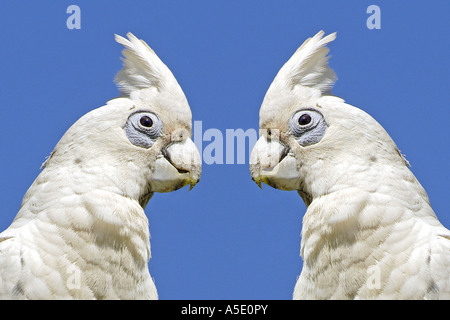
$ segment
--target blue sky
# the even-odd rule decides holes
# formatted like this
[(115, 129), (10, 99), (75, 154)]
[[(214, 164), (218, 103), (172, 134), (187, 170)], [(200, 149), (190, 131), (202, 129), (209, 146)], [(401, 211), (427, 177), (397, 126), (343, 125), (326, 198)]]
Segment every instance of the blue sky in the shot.
[[(41, 164), (64, 133), (79, 117), (119, 94), (112, 79), (121, 66), (121, 46), (114, 41), (114, 33), (124, 35), (130, 31), (147, 42), (173, 72), (190, 102), (194, 120), (202, 121), (203, 131), (214, 127), (225, 134), (226, 129), (257, 129), (259, 109), (265, 93), (277, 72), (303, 41), (322, 29), (327, 33), (338, 31), (337, 40), (330, 45), (330, 64), (339, 77), (332, 93), (369, 113), (383, 125), (412, 165), (411, 169), (427, 191), (436, 214), (446, 227), (450, 228), (449, 196), (450, 179), (449, 160), (450, 45), (448, 34), (450, 30), (450, 1), (427, 1), (198, 1), (33, 1), (0, 1), (0, 27), (2, 31), (0, 115), (1, 185), (0, 202), (3, 206), (0, 222), (1, 231), (9, 225), (18, 211), (23, 195), (39, 173)], [(302, 264), (299, 254), (301, 223), (306, 208), (297, 193), (276, 190), (264, 185), (262, 190), (250, 179), (247, 151), (245, 164), (204, 164), (201, 182), (189, 193), (187, 188), (166, 194), (155, 194), (146, 209), (150, 224), (152, 257), (149, 266), (161, 299), (290, 299)], [(81, 30), (68, 30), (66, 8), (73, 3), (81, 8)], [(368, 30), (366, 8), (373, 3), (381, 8), (381, 29)], [(203, 141), (203, 148), (211, 142)]]

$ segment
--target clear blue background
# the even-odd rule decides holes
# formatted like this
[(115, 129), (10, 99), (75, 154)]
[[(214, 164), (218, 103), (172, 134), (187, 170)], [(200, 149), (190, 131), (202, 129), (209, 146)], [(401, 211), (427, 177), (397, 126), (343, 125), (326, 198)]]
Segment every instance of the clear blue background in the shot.
[[(63, 134), (79, 117), (119, 94), (112, 79), (121, 66), (121, 46), (114, 41), (114, 33), (125, 35), (129, 30), (147, 42), (174, 73), (187, 96), (195, 120), (203, 120), (203, 129), (216, 128), (221, 130), (258, 128), (259, 109), (265, 93), (277, 72), (303, 41), (321, 29), (328, 33), (338, 31), (337, 40), (331, 44), (331, 65), (339, 77), (332, 93), (369, 113), (385, 127), (412, 165), (412, 170), (427, 191), (436, 213), (446, 227), (450, 227), (449, 196), (449, 61), (450, 1), (257, 1), (11, 1), (1, 0), (0, 5), (0, 28), (2, 36), (0, 54), (0, 145), (1, 155), (0, 230), (6, 229), (17, 213), (24, 193), (39, 173), (39, 167)], [(283, 192), (264, 185), (261, 191), (250, 178), (247, 153), (247, 165), (204, 165), (201, 181), (190, 193), (186, 188), (167, 194), (155, 194), (146, 209), (150, 224), (152, 257), (149, 265), (161, 299), (290, 299), (302, 265), (299, 255), (301, 222), (306, 208), (296, 192)], [(366, 27), (367, 7), (376, 3), (381, 9), (381, 30), (370, 30)], [(72, 3), (81, 8), (81, 30), (70, 30), (66, 28), (67, 8)]]

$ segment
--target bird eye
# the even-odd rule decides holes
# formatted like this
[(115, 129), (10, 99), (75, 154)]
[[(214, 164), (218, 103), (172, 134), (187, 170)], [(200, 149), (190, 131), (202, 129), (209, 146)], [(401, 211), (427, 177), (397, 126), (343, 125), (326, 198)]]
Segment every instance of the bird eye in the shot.
[(138, 111), (130, 115), (126, 124), (124, 128), (126, 134), (130, 142), (135, 145), (141, 147), (146, 148), (150, 148), (153, 144), (156, 139), (161, 135), (162, 129), (162, 123), (156, 114), (150, 112)]
[(140, 120), (140, 124), (145, 127), (149, 128), (152, 127), (153, 123), (153, 120), (148, 116), (142, 116)]
[(307, 146), (319, 142), (325, 133), (327, 127), (328, 127), (322, 114), (316, 110), (310, 109), (304, 109), (296, 112), (291, 118), (289, 122), (290, 131), (296, 138), (299, 144), (303, 146)]
[(301, 115), (298, 119), (298, 124), (302, 126), (306, 125), (310, 123), (312, 119), (310, 115), (308, 114), (305, 114)]
[(154, 136), (158, 135), (161, 128), (161, 122), (158, 117), (154, 114), (149, 112), (137, 112), (130, 116), (129, 120), (137, 130), (141, 131), (150, 135)]

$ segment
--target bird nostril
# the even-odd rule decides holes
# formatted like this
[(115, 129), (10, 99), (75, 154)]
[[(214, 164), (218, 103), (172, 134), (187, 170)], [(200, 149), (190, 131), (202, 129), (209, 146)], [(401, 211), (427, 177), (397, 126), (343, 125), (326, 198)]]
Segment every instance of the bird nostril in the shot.
[(179, 129), (181, 130), (175, 130), (171, 135), (171, 142), (174, 143), (181, 142), (185, 140), (185, 138), (189, 136), (185, 130), (183, 129)]

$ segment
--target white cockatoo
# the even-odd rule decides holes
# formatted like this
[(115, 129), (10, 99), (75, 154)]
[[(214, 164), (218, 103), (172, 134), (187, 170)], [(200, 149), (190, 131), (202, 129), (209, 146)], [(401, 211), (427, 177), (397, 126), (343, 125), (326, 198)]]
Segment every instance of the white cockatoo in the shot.
[(149, 228), (144, 209), (154, 192), (171, 192), (188, 184), (192, 187), (198, 182), (201, 172), (201, 161), (199, 153), (191, 139), (191, 111), (184, 94), (172, 73), (147, 44), (130, 33), (127, 39), (116, 35), (116, 41), (124, 46), (123, 68), (114, 78), (120, 90), (121, 97), (108, 101), (106, 105), (84, 115), (65, 133), (43, 166), (43, 170), (25, 194), (20, 210), (12, 223), (0, 236), (0, 298), (11, 299), (158, 299), (157, 291), (148, 269), (150, 254)]
[(336, 77), (328, 65), (328, 51), (327, 44), (335, 39), (335, 34), (324, 36), (322, 31), (304, 42), (278, 73), (266, 94), (260, 110), (260, 123), (261, 135), (252, 152), (250, 162), (250, 171), (253, 179), (259, 185), (263, 182), (275, 188), (283, 190), (297, 190), (308, 208), (303, 219), (300, 251), (303, 261), (303, 268), (294, 289), (293, 299), (450, 299), (450, 233), (438, 220), (430, 205), (427, 194), (408, 167), (408, 163), (386, 131), (368, 114), (357, 108), (345, 103), (343, 99), (329, 94)]

